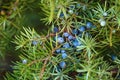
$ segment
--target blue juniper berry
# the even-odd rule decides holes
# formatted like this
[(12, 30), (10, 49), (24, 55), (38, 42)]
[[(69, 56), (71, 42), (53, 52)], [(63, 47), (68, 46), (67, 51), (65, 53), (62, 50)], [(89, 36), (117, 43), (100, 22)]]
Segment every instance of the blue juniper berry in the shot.
[(71, 35), (69, 35), (68, 38), (68, 40), (73, 40), (75, 38)]
[(56, 53), (60, 53), (61, 51), (61, 49), (59, 49), (55, 50)]
[(63, 47), (64, 48), (70, 48), (70, 44), (68, 42), (64, 44)]
[(85, 30), (85, 26), (80, 26), (79, 29), (80, 32), (84, 32)]
[(113, 54), (112, 53), (111, 58), (114, 62), (117, 58), (117, 56)]
[(66, 51), (65, 50), (61, 50), (61, 53), (65, 53)]
[(59, 63), (59, 65), (61, 68), (65, 68), (66, 67), (66, 63), (63, 61)]
[(67, 58), (67, 54), (66, 53), (62, 53), (62, 57), (63, 59)]
[(64, 14), (62, 13), (61, 12), (59, 17), (62, 18), (64, 17)]
[(88, 29), (92, 28), (93, 24), (91, 22), (87, 22), (86, 25), (87, 30)]
[(75, 5), (70, 5), (69, 7), (70, 9), (74, 9), (75, 7)]
[(106, 11), (105, 13), (104, 11), (103, 16), (107, 16), (108, 15)]
[(24, 58), (22, 61), (23, 64), (26, 64), (27, 62), (26, 58), (25, 60)]
[(72, 32), (72, 34), (77, 35), (78, 34), (78, 30), (77, 29), (73, 29)]
[(69, 35), (69, 33), (68, 32), (64, 32), (63, 35), (64, 37), (68, 37)]
[(76, 47), (81, 45), (80, 41), (79, 41), (76, 39), (72, 41), (73, 46)]
[(77, 3), (76, 6), (76, 8), (80, 8), (81, 6), (81, 4)]
[(54, 33), (56, 33), (60, 30), (56, 27), (54, 27), (53, 30)]
[(58, 43), (63, 43), (64, 42), (64, 38), (62, 37), (58, 37), (57, 40)]
[(73, 14), (73, 10), (69, 9), (71, 10), (67, 11), (71, 14)]
[(38, 42), (34, 40), (33, 39), (32, 43), (34, 46), (38, 44)]

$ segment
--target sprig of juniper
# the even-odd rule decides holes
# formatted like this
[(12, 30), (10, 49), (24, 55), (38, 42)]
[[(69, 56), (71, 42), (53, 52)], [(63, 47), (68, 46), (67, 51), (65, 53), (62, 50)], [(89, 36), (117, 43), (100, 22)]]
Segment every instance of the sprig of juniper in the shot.
[[(119, 3), (115, 3), (117, 5), (110, 4), (115, 2), (111, 0), (109, 3), (109, 8), (106, 6), (108, 2), (106, 0), (104, 4), (104, 2), (100, 0), (98, 1), (98, 5), (96, 5), (97, 3), (96, 1), (94, 5), (91, 5), (91, 0), (83, 0), (81, 1), (82, 5), (80, 8), (75, 11), (82, 11), (76, 16), (72, 15), (68, 17), (67, 16), (68, 12), (67, 8), (72, 5), (77, 4), (71, 0), (41, 0), (40, 6), (45, 14), (46, 17), (43, 20), (47, 23), (45, 24), (53, 25), (53, 29), (57, 24), (59, 32), (53, 33), (54, 34), (46, 38), (46, 36), (42, 37), (37, 33), (33, 30), (25, 28), (23, 33), (22, 31), (20, 35), (16, 37), (15, 44), (17, 44), (17, 49), (22, 49), (22, 53), (20, 57), (21, 61), (22, 62), (16, 62), (14, 67), (14, 72), (11, 77), (10, 75), (7, 76), (10, 80), (12, 76), (14, 79), (23, 80), (31, 79), (40, 80), (54, 79), (57, 80), (57, 79), (64, 80), (97, 80), (101, 80), (99, 79), (108, 80), (108, 79), (112, 80), (116, 78), (112, 77), (113, 73), (112, 74), (111, 68), (119, 68), (119, 59), (114, 64), (114, 59), (112, 60), (110, 59), (114, 57), (110, 55), (112, 54), (116, 54), (120, 52), (119, 45), (120, 41), (119, 36), (120, 31), (118, 27), (119, 25), (119, 17), (116, 12), (120, 11), (118, 10), (120, 9), (115, 9), (118, 7)], [(89, 29), (89, 28), (84, 32), (86, 33), (87, 32), (91, 33), (91, 38), (86, 35), (82, 37), (78, 38), (78, 41), (83, 43), (77, 47), (78, 52), (71, 48), (69, 49), (71, 50), (62, 48), (63, 50), (67, 50), (68, 54), (67, 58), (63, 59), (61, 58), (61, 54), (56, 55), (55, 50), (59, 48), (64, 44), (59, 44), (57, 39), (53, 41), (53, 37), (57, 37), (67, 30), (72, 29), (68, 32), (71, 34), (73, 29), (79, 29), (78, 25), (82, 25), (86, 26), (86, 21), (91, 21), (96, 27), (96, 29)], [(60, 17), (61, 11), (64, 15), (64, 19)], [(60, 63), (62, 62), (63, 66), (60, 68), (61, 64)], [(102, 14), (107, 11), (107, 14)], [(74, 38), (75, 37), (77, 37), (75, 32)], [(60, 37), (60, 41), (61, 39), (63, 40), (64, 39)], [(54, 11), (58, 9), (58, 12)], [(118, 71), (115, 73), (119, 74)], [(101, 1), (103, 3), (100, 5)], [(78, 51), (81, 50), (82, 50), (82, 52)], [(109, 21), (113, 21), (112, 23)], [(48, 5), (50, 6), (45, 6)], [(97, 53), (99, 54), (94, 54)]]

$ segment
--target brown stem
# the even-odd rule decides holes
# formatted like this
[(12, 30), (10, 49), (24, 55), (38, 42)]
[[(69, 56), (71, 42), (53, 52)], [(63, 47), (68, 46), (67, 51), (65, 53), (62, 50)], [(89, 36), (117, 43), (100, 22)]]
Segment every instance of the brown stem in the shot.
[(49, 57), (47, 57), (44, 62), (43, 66), (40, 73), (40, 80), (42, 80), (42, 78), (44, 74), (45, 69), (47, 62), (49, 59)]

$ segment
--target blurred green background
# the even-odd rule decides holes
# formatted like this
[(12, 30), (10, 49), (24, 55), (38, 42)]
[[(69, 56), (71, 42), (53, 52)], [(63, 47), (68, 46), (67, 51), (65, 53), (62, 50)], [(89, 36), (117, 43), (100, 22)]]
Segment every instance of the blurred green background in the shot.
[(18, 51), (15, 51), (15, 45), (12, 41), (14, 40), (15, 35), (19, 34), (20, 31), (22, 31), (22, 27), (29, 27), (33, 28), (39, 33), (45, 29), (47, 29), (43, 23), (40, 19), (43, 17), (44, 17), (42, 12), (41, 14), (41, 9), (39, 7), (39, 0), (29, 0), (31, 1), (23, 0), (0, 0), (0, 80), (2, 80), (3, 75), (5, 75), (6, 71), (8, 71), (12, 72), (12, 68), (10, 66), (14, 64), (11, 62), (19, 60), (18, 55), (19, 55)]

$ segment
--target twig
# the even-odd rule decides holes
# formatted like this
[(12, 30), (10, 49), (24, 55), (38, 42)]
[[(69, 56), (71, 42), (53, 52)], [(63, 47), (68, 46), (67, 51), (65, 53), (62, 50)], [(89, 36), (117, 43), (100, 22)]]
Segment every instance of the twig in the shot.
[(44, 64), (41, 70), (40, 75), (40, 80), (42, 80), (42, 79), (45, 69), (47, 62), (49, 59), (49, 57), (47, 57), (44, 62)]

